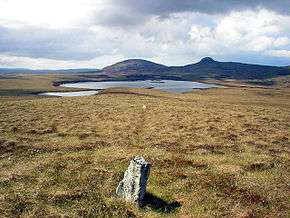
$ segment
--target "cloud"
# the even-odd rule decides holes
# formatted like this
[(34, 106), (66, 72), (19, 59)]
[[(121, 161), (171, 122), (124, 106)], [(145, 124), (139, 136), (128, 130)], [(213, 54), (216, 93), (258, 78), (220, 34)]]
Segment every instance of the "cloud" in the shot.
[(283, 36), (285, 37), (278, 37), (274, 42), (274, 47), (281, 47), (285, 46), (290, 45), (290, 38)]
[(290, 58), (290, 50), (271, 50), (266, 53), (272, 56), (281, 57), (283, 57)]
[(0, 53), (6, 54), (13, 55), (36, 58), (46, 58), (60, 60), (85, 60), (93, 58), (100, 53), (96, 46), (92, 46), (87, 43), (92, 43), (96, 38), (94, 34), (89, 31), (85, 29), (76, 29), (56, 30), (41, 28), (31, 27), (12, 29), (10, 28), (0, 27)]
[(51, 59), (42, 58), (38, 58), (22, 57), (10, 55), (1, 55), (0, 53), (0, 66), (5, 67), (19, 67), (35, 69), (64, 69), (81, 68), (79, 67), (86, 68), (97, 68), (101, 69), (100, 65), (101, 66), (107, 66), (112, 63), (117, 62), (118, 62), (124, 59), (124, 56), (116, 54), (117, 55), (105, 55), (94, 58), (90, 60), (76, 61), (71, 61), (67, 60), (67, 61)]
[(21, 27), (24, 25), (44, 26), (48, 28), (63, 28), (75, 26), (80, 26), (84, 24), (89, 23), (91, 17), (100, 9), (106, 5), (102, 1), (98, 0), (41, 0), (43, 1), (35, 0), (27, 0), (23, 1), (15, 0), (0, 0), (0, 24), (3, 26), (8, 26)]
[(290, 2), (289, 0), (251, 0), (244, 0), (240, 1), (234, 0), (181, 0), (183, 1), (177, 0), (138, 0), (140, 1), (132, 0), (110, 0), (116, 5), (126, 6), (127, 8), (131, 8), (145, 14), (151, 14), (160, 15), (176, 13), (185, 12), (197, 12), (209, 14), (222, 14), (234, 11), (249, 10), (257, 9), (258, 8), (262, 8), (274, 11), (278, 13), (289, 14)]
[(253, 51), (263, 51), (271, 47), (281, 45), (287, 45), (287, 42), (289, 34), (285, 29), (285, 23), (290, 21), (288, 16), (277, 15), (276, 13), (270, 11), (264, 10), (260, 10), (258, 11), (251, 11), (233, 12), (227, 16), (221, 19), (214, 30), (215, 34), (216, 40), (220, 42), (223, 41), (225, 45), (237, 49)]
[(100, 67), (129, 58), (142, 58), (168, 65), (182, 65), (197, 61), (204, 56), (212, 56), (219, 60), (248, 62), (253, 63), (290, 65), (286, 53), (290, 50), (290, 15), (285, 9), (290, 1), (266, 1), (202, 0), (192, 1), (162, 0), (158, 1), (148, 0), (135, 1), (131, 0), (42, 0), (28, 0), (24, 1), (12, 0), (0, 0), (0, 66), (11, 66), (41, 68), (48, 67), (52, 68), (75, 67)]
[(245, 0), (241, 1), (233, 0), (184, 0), (142, 0), (105, 0), (106, 3), (104, 7), (95, 7), (95, 15), (91, 21), (98, 25), (127, 27), (132, 25), (133, 27), (138, 24), (142, 25), (148, 19), (154, 17), (158, 17), (161, 19), (169, 18), (173, 14), (190, 12), (211, 15), (224, 15), (233, 12), (248, 10), (255, 10), (264, 9), (272, 11), (276, 13), (290, 15), (290, 0), (275, 0), (277, 1), (269, 0)]

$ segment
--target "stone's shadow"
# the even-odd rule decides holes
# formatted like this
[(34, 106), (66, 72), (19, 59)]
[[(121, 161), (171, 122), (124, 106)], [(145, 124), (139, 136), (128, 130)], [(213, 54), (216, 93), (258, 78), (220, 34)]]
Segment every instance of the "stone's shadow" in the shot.
[(170, 213), (174, 211), (176, 209), (181, 207), (181, 205), (180, 203), (176, 201), (172, 202), (168, 202), (152, 194), (147, 192), (144, 197), (142, 207), (148, 207), (159, 212), (166, 213)]

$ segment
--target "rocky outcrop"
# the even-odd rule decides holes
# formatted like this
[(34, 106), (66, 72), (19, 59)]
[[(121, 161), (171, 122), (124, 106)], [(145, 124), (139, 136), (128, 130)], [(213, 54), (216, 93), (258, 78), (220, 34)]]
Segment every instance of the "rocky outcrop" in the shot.
[(116, 194), (120, 197), (123, 198), (128, 201), (131, 202), (135, 203), (141, 206), (146, 192), (147, 181), (149, 176), (151, 164), (146, 161), (143, 157), (137, 157), (130, 161), (130, 164), (124, 175), (123, 179), (119, 184), (116, 190)]

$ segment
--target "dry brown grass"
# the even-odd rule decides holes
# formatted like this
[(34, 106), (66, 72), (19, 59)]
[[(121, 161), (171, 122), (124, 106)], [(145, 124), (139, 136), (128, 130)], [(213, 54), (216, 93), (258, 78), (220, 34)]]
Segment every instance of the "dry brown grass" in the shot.
[(55, 87), (52, 85), (54, 81), (60, 81), (70, 80), (85, 79), (85, 77), (78, 75), (72, 75), (64, 74), (66, 75), (56, 74), (45, 74), (41, 75), (27, 74), (18, 74), (12, 75), (6, 74), (8, 75), (0, 75), (0, 96), (25, 96), (27, 98), (32, 98), (35, 93), (49, 91), (71, 91), (71, 90), (75, 91), (76, 89), (65, 88), (59, 87)]
[[(27, 100), (20, 98), (6, 99), (0, 102), (0, 168), (0, 214), (5, 217), (14, 216), (54, 216), (143, 217), (210, 217), (214, 216), (241, 217), (289, 217), (290, 147), (290, 92), (286, 89), (274, 90), (236, 88), (196, 91), (186, 94), (173, 94), (160, 92), (155, 90), (133, 89), (112, 89), (93, 97), (65, 98), (39, 98)], [(148, 190), (153, 196), (153, 201), (141, 210), (115, 197), (114, 190), (133, 155), (142, 155), (153, 164), (148, 186)], [(152, 202), (160, 204), (157, 209)], [(143, 105), (148, 106), (144, 111)]]

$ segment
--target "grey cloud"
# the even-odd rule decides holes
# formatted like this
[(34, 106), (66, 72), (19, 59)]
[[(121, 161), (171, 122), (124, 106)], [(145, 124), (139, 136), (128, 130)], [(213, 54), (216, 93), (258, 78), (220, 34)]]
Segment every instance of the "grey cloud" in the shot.
[(94, 24), (98, 25), (102, 25), (106, 26), (108, 23), (111, 27), (126, 26), (133, 26), (138, 25), (141, 23), (145, 22), (147, 17), (140, 13), (131, 11), (130, 9), (128, 12), (128, 8), (121, 7), (117, 7), (115, 6), (103, 11), (99, 12), (93, 19)]
[(212, 15), (217, 14), (225, 14), (234, 11), (238, 11), (250, 9), (264, 8), (275, 12), (279, 14), (286, 14), (290, 15), (290, 0), (108, 0), (109, 6), (104, 10), (95, 15), (93, 23), (97, 25), (110, 26), (115, 26), (124, 28), (133, 27), (145, 23), (150, 16), (156, 16), (160, 19), (169, 19), (173, 13), (190, 12), (197, 12), (203, 14), (208, 14)]
[(181, 12), (187, 12), (191, 11), (204, 13), (209, 14), (217, 14), (226, 13), (234, 10), (253, 9), (260, 7), (275, 11), (276, 13), (290, 14), (290, 0), (157, 0), (111, 0), (115, 5), (120, 6), (125, 6), (137, 11), (141, 13), (148, 14), (161, 15), (174, 13)]
[[(0, 27), (0, 53), (5, 54), (28, 57), (35, 58), (45, 58), (57, 60), (88, 60), (100, 55), (98, 49), (94, 49), (94, 47), (85, 43), (88, 43), (94, 41), (95, 35), (86, 30), (81, 29), (61, 30), (56, 30), (37, 28), (34, 27), (17, 29), (10, 28)], [(88, 46), (91, 49), (87, 49)]]

